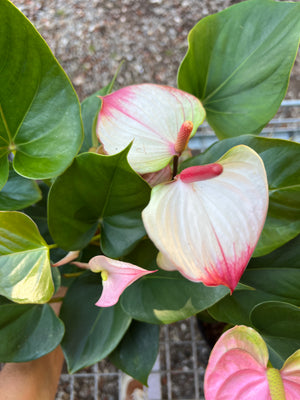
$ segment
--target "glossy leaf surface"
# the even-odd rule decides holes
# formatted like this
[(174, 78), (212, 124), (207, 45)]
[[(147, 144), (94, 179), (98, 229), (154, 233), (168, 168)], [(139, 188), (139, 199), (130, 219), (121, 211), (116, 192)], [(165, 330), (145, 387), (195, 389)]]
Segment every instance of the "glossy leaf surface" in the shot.
[(101, 246), (103, 251), (107, 256), (116, 258), (131, 250), (138, 241), (144, 236), (145, 232), (141, 218), (141, 211), (147, 205), (150, 195), (150, 186), (131, 169), (126, 159), (127, 150), (114, 156), (104, 156), (93, 153), (83, 153), (76, 158), (71, 166), (64, 174), (57, 178), (50, 191), (49, 200), (49, 224), (50, 232), (56, 243), (66, 250), (77, 250), (86, 246), (94, 235), (99, 225), (99, 220), (101, 225)]
[(101, 293), (101, 283), (100, 274), (86, 272), (74, 281), (68, 291), (62, 306), (61, 313), (61, 318), (65, 325), (66, 333), (62, 342), (62, 347), (67, 361), (69, 372), (74, 373), (80, 369), (91, 365), (103, 359), (115, 349), (124, 335), (130, 324), (131, 318), (123, 312), (119, 305), (108, 308), (98, 308), (95, 304)]
[[(77, 96), (69, 80), (49, 49), (47, 45), (33, 26), (15, 6), (9, 0), (2, 0), (0, 6), (0, 52), (1, 56), (0, 67), (0, 159), (6, 157), (11, 151), (15, 153), (13, 161), (14, 169), (20, 174), (29, 178), (42, 179), (56, 176), (69, 166), (80, 147), (82, 139), (82, 128), (80, 114), (80, 107)], [(1, 162), (0, 175), (3, 179), (7, 167), (5, 162)]]
[(281, 367), (285, 359), (300, 348), (300, 312), (299, 307), (283, 302), (271, 301), (257, 305), (253, 310), (250, 317), (253, 325), (262, 335), (270, 349), (270, 356), (272, 363), (275, 367)]
[(54, 350), (59, 344), (62, 339), (64, 332), (64, 327), (62, 322), (58, 319), (49, 305), (18, 305), (13, 303), (0, 305), (0, 362), (24, 362), (38, 358)]
[(211, 288), (205, 286), (201, 283), (194, 283), (184, 278), (177, 272), (158, 271), (157, 273), (145, 276), (126, 289), (120, 299), (121, 304), (124, 310), (135, 319), (153, 324), (170, 323), (187, 318), (211, 306), (230, 292), (226, 287), (222, 286)]
[(118, 347), (108, 356), (115, 366), (145, 385), (147, 385), (147, 380), (157, 356), (159, 348), (159, 327), (156, 325), (152, 325), (137, 321), (133, 321)]
[[(135, 283), (124, 292), (120, 300), (122, 306), (133, 318), (153, 324), (170, 323), (186, 318), (197, 313), (215, 303), (230, 291), (226, 288), (221, 286), (216, 288), (209, 288), (201, 284), (193, 283), (185, 279), (178, 272), (167, 272), (162, 270), (150, 275), (146, 276)], [(152, 242), (148, 239), (141, 241), (135, 249), (124, 259), (127, 261), (151, 270), (157, 268), (156, 258), (157, 256), (157, 250)]]
[(9, 211), (20, 210), (33, 204), (41, 200), (41, 193), (37, 183), (31, 180), (24, 178), (16, 173), (14, 170), (11, 170), (9, 174), (9, 178), (8, 180), (0, 192), (0, 211)]
[(0, 211), (0, 294), (18, 303), (45, 303), (50, 299), (54, 291), (54, 287), (52, 279), (48, 247), (34, 223), (29, 217), (22, 213), (18, 212)]
[(240, 144), (244, 144), (255, 150), (261, 157), (264, 163), (267, 174), (269, 189), (269, 206), (268, 213), (265, 225), (254, 253), (254, 256), (261, 256), (269, 253), (295, 237), (300, 233), (300, 205), (299, 201), (300, 191), (300, 161), (299, 154), (300, 144), (285, 140), (257, 137), (249, 135), (234, 138), (220, 141), (213, 145), (204, 153), (191, 159), (183, 164), (182, 168), (214, 162), (232, 147)]
[(245, 134), (257, 134), (276, 113), (286, 92), (290, 73), (297, 51), (299, 40), (300, 18), (300, 4), (291, 2), (276, 2), (272, 0), (253, 0), (243, 2), (218, 13), (202, 19), (192, 30), (189, 35), (189, 49), (180, 67), (178, 77), (178, 84), (179, 88), (193, 94), (202, 101), (207, 114), (207, 120), (220, 139)]
[(252, 258), (242, 278), (242, 282), (263, 292), (269, 295), (277, 297), (284, 301), (288, 302), (297, 306), (300, 306), (300, 236), (299, 236), (266, 256), (256, 258)]

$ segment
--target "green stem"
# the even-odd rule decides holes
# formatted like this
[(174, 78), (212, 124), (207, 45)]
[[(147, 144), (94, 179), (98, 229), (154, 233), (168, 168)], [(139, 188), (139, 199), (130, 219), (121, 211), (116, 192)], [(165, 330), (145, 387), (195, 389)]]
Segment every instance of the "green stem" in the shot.
[(91, 242), (93, 242), (99, 240), (101, 236), (102, 235), (98, 234), (94, 236), (91, 240)]
[(80, 272), (82, 271), (74, 273), (65, 273), (62, 275), (66, 278), (70, 278), (77, 277), (83, 274), (84, 271)]
[(54, 243), (55, 244), (49, 244), (47, 245), (49, 250), (53, 249), (58, 248), (58, 245)]

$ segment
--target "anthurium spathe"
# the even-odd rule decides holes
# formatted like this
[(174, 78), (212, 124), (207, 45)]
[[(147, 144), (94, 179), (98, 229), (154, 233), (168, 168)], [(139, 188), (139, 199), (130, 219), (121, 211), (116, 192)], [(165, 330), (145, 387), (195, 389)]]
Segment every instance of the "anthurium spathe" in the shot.
[(89, 262), (89, 268), (94, 272), (101, 272), (103, 290), (100, 299), (97, 301), (96, 305), (100, 307), (109, 307), (115, 305), (118, 301), (120, 296), (124, 290), (136, 280), (145, 275), (156, 272), (157, 271), (149, 271), (132, 264), (108, 258), (101, 255), (92, 258)]
[(157, 171), (165, 167), (175, 155), (180, 155), (186, 146), (189, 137), (194, 135), (198, 127), (203, 121), (205, 117), (205, 112), (200, 101), (195, 97), (178, 89), (152, 84), (142, 84), (125, 87), (101, 98), (102, 104), (97, 123), (97, 135), (109, 155), (116, 154), (133, 142), (132, 146), (128, 155), (128, 160), (133, 169), (139, 173), (143, 174)]
[(274, 368), (268, 366), (268, 349), (263, 339), (254, 329), (244, 326), (236, 326), (223, 334), (218, 341), (212, 351), (210, 357), (206, 371), (204, 383), (205, 400), (251, 400), (255, 399), (264, 400), (295, 400), (300, 398), (300, 350), (297, 351), (287, 359), (280, 371)]
[(161, 268), (167, 270), (177, 270), (188, 279), (197, 282), (202, 282), (208, 286), (225, 285), (233, 291), (245, 269), (258, 240), (265, 221), (268, 205), (268, 187), (265, 169), (262, 161), (258, 154), (249, 147), (242, 145), (233, 148), (214, 164), (192, 167), (186, 169), (176, 176), (174, 181), (158, 185), (153, 188), (149, 204), (142, 212), (143, 221), (148, 235), (160, 251), (157, 261)]

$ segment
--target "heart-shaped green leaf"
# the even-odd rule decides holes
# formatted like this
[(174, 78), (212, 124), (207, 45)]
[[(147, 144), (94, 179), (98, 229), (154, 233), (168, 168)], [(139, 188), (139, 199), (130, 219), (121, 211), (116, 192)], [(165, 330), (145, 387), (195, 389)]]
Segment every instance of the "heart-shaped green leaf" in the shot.
[(253, 0), (242, 2), (214, 15), (209, 16), (200, 21), (192, 30), (189, 35), (189, 49), (180, 67), (178, 77), (178, 84), (179, 88), (193, 94), (201, 100), (207, 113), (207, 119), (219, 138), (223, 138), (246, 134), (258, 134), (266, 124), (276, 113), (285, 95), (289, 80), (289, 76), (297, 51), (299, 40), (300, 18), (300, 4), (289, 2), (276, 2), (272, 0)]
[(144, 228), (141, 217), (141, 212), (148, 203), (150, 196), (150, 188), (146, 182), (130, 168), (126, 158), (129, 149), (125, 149), (122, 153), (112, 156), (105, 156), (92, 153), (83, 153), (76, 158), (71, 166), (64, 174), (57, 178), (50, 191), (49, 198), (49, 211), (48, 216), (50, 232), (56, 243), (66, 250), (77, 250), (86, 246), (94, 235), (100, 223), (101, 227), (101, 246), (104, 254), (113, 258), (119, 257), (131, 251), (134, 246), (145, 234)]
[(24, 178), (16, 173), (12, 168), (9, 174), (9, 178), (5, 185), (0, 192), (0, 210), (9, 211), (20, 210), (33, 204), (37, 202), (41, 199), (41, 193), (39, 188), (36, 182), (28, 179)]
[(298, 307), (282, 302), (271, 301), (256, 305), (251, 314), (251, 320), (253, 325), (262, 335), (267, 344), (270, 349), (270, 359), (272, 363), (276, 368), (280, 368), (285, 360), (293, 353), (300, 348), (300, 311)]
[(123, 312), (119, 305), (107, 308), (100, 308), (94, 305), (99, 298), (101, 293), (101, 282), (100, 275), (87, 272), (76, 279), (69, 289), (63, 303), (61, 310), (61, 318), (65, 325), (66, 333), (62, 342), (63, 349), (67, 362), (69, 371), (73, 373), (84, 367), (94, 364), (109, 355), (116, 347), (124, 335), (130, 324), (131, 318)]
[(153, 274), (148, 275), (142, 278), (126, 289), (120, 298), (121, 304), (124, 310), (135, 319), (146, 322), (156, 324), (166, 324), (187, 318), (211, 306), (229, 293), (229, 289), (223, 286), (213, 287), (208, 287), (200, 283), (195, 283), (183, 278), (178, 272), (172, 272), (160, 271)]
[[(120, 299), (121, 305), (127, 313), (135, 319), (153, 324), (170, 323), (187, 318), (209, 307), (227, 295), (229, 291), (226, 287), (222, 286), (211, 288), (205, 286), (201, 283), (194, 283), (184, 278), (177, 272), (167, 272), (161, 270), (151, 275), (153, 279), (143, 279), (151, 276), (148, 275), (140, 279), (125, 290)], [(150, 240), (148, 239), (140, 242), (136, 248), (123, 260), (147, 269), (153, 269), (157, 268), (156, 258), (158, 251)]]
[[(1, 0), (0, 5), (0, 135), (0, 160), (12, 151), (14, 154), (13, 167), (20, 174), (30, 178), (39, 179), (53, 177), (59, 174), (69, 166), (80, 147), (82, 139), (82, 125), (80, 115), (80, 105), (76, 94), (69, 80), (44, 41), (34, 27), (16, 7), (9, 0)], [(4, 180), (6, 164), (3, 160), (0, 164), (0, 177)]]
[(154, 364), (159, 350), (159, 326), (147, 324), (143, 322), (133, 321), (125, 335), (116, 349), (108, 356), (115, 366), (145, 385), (147, 385), (147, 380)]
[(62, 339), (64, 332), (64, 328), (63, 324), (57, 317), (49, 305), (27, 305), (5, 304), (0, 306), (0, 362), (23, 362), (39, 358), (55, 349), (59, 344)]
[(49, 256), (49, 249), (46, 243), (40, 234), (34, 222), (26, 215), (22, 213), (13, 211), (0, 211), (0, 294), (18, 303), (45, 303), (50, 299), (54, 291)]
[(184, 168), (194, 165), (199, 165), (214, 162), (219, 159), (222, 155), (232, 147), (241, 144), (245, 144), (255, 150), (261, 157), (264, 163), (266, 169), (269, 187), (269, 208), (267, 218), (260, 238), (255, 251), (254, 256), (261, 256), (269, 253), (295, 237), (300, 233), (300, 204), (299, 200), (300, 192), (300, 162), (299, 158), (300, 144), (285, 140), (264, 138), (247, 135), (239, 137), (223, 140), (213, 145), (204, 153), (191, 159), (181, 166)]
[(280, 300), (300, 306), (300, 235), (298, 237), (264, 257), (252, 258), (242, 278), (242, 282), (264, 292), (265, 293), (282, 299)]
[(40, 201), (23, 210), (25, 214), (29, 216), (36, 224), (38, 228), (40, 233), (47, 242), (48, 243), (53, 243), (51, 236), (48, 229), (47, 216), (47, 199), (49, 191), (49, 186), (44, 183), (40, 181), (39, 186), (42, 196)]
[(250, 319), (250, 314), (253, 308), (258, 304), (266, 301), (277, 300), (284, 300), (284, 299), (276, 297), (258, 290), (243, 290), (239, 291), (236, 291), (231, 295), (225, 297), (211, 307), (209, 308), (208, 312), (215, 320), (225, 322), (234, 325), (243, 325), (252, 326)]

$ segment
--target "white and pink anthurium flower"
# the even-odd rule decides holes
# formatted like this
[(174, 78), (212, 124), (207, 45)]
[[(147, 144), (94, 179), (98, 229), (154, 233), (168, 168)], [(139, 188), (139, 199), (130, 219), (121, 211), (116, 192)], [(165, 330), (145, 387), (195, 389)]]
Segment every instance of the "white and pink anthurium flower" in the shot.
[[(102, 307), (109, 307), (115, 305), (118, 301), (120, 296), (126, 288), (138, 279), (145, 275), (156, 272), (144, 269), (133, 264), (112, 259), (101, 255), (92, 258), (88, 264), (88, 268), (93, 272), (101, 272), (102, 282), (103, 287), (101, 296), (95, 305)], [(73, 263), (79, 266), (80, 266), (80, 263)]]
[(175, 88), (151, 84), (140, 84), (123, 88), (103, 97), (101, 109), (98, 117), (96, 130), (98, 138), (103, 145), (107, 154), (111, 155), (120, 152), (132, 142), (128, 157), (128, 162), (135, 171), (141, 174), (156, 172), (167, 166), (174, 156), (179, 156), (185, 148), (189, 138), (194, 135), (198, 127), (203, 121), (205, 117), (205, 111), (200, 101), (194, 96)]
[(153, 188), (149, 205), (141, 212), (146, 231), (160, 252), (157, 261), (160, 268), (167, 270), (177, 270), (189, 280), (203, 283), (208, 286), (225, 285), (233, 291), (240, 279), (254, 250), (263, 227), (268, 209), (268, 187), (266, 174), (263, 162), (257, 153), (247, 146), (241, 145), (231, 149), (220, 159), (214, 164), (192, 167), (186, 169), (176, 176), (174, 181), (158, 185)]
[(236, 326), (223, 334), (214, 347), (211, 353), (205, 375), (204, 384), (205, 400), (293, 400), (300, 399), (300, 350), (297, 351), (286, 360), (281, 370), (276, 369), (268, 366), (268, 360), (269, 358), (267, 346), (262, 338), (254, 329), (244, 326)]

